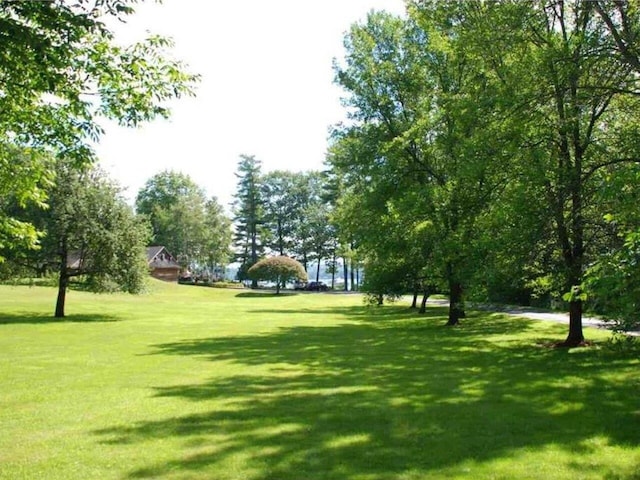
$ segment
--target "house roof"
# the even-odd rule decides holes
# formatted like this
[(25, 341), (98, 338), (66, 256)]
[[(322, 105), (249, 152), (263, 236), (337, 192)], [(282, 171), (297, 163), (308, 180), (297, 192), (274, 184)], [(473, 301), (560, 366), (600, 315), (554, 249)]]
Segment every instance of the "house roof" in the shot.
[(83, 258), (82, 253), (79, 249), (74, 251), (68, 252), (67, 259), (67, 268), (74, 270), (78, 270), (83, 262)]
[[(179, 265), (172, 255), (168, 252), (164, 246), (152, 246), (147, 248), (147, 260), (150, 267), (155, 268), (173, 268), (180, 269)], [(79, 250), (74, 250), (67, 253), (67, 268), (74, 270), (78, 270), (82, 267), (86, 260), (83, 255), (83, 252)]]
[(147, 259), (150, 263), (163, 249), (166, 250), (164, 246), (149, 246), (151, 247), (147, 247)]
[(180, 269), (180, 266), (170, 253), (166, 249), (164, 246), (151, 246), (147, 248), (147, 260), (150, 267), (157, 268), (173, 268)]

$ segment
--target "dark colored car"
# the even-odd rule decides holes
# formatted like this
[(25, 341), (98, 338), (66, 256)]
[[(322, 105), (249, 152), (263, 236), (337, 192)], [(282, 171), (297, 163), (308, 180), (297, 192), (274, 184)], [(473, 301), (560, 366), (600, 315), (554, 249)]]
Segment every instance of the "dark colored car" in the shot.
[(326, 291), (328, 290), (328, 286), (322, 282), (309, 282), (306, 287), (307, 292), (308, 291)]

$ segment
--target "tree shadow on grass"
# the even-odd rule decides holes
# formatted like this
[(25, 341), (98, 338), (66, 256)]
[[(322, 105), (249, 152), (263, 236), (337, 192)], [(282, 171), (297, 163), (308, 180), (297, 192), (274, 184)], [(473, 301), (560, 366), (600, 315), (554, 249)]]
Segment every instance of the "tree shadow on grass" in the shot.
[(115, 322), (123, 320), (116, 316), (104, 314), (73, 314), (67, 315), (63, 318), (56, 318), (52, 315), (44, 315), (40, 313), (23, 312), (12, 314), (0, 314), (0, 325), (5, 324), (36, 324), (59, 323), (94, 323)]
[[(629, 369), (629, 362), (597, 349), (584, 349), (578, 352), (539, 348), (526, 341), (497, 342), (492, 336), (530, 329), (533, 322), (516, 322), (499, 316), (468, 319), (468, 327), (457, 329), (440, 328), (445, 316), (434, 314), (428, 318), (376, 319), (326, 327), (294, 327), (252, 336), (205, 338), (155, 345), (156, 355), (196, 356), (205, 362), (244, 365), (243, 374), (221, 375), (199, 384), (155, 387), (155, 398), (175, 397), (195, 402), (216, 402), (215, 410), (95, 431), (108, 444), (142, 444), (148, 440), (170, 437), (182, 439), (186, 449), (169, 462), (151, 465), (129, 472), (129, 478), (157, 478), (180, 471), (183, 475), (208, 475), (213, 472), (224, 472), (241, 457), (252, 479), (348, 479), (427, 478), (433, 475), (462, 476), (462, 466), (510, 457), (521, 450), (543, 450), (551, 444), (571, 453), (571, 459), (598, 451), (592, 438), (606, 438), (608, 444), (635, 448), (640, 446), (637, 382), (619, 382), (609, 375), (614, 368)], [(628, 473), (610, 470), (616, 466), (600, 465), (601, 477), (622, 478)], [(577, 476), (584, 472), (578, 462), (561, 467), (575, 470)], [(271, 365), (268, 375), (263, 367)]]
[(274, 298), (282, 297), (286, 297), (300, 295), (295, 292), (286, 291), (282, 291), (276, 295), (275, 291), (266, 290), (268, 291), (261, 291), (245, 292), (239, 293), (234, 296), (237, 298), (261, 298), (276, 297)]
[(290, 315), (292, 314), (338, 316), (367, 321), (390, 320), (399, 320), (420, 318), (425, 319), (446, 315), (447, 310), (443, 307), (429, 307), (424, 314), (418, 314), (416, 309), (410, 309), (405, 306), (388, 306), (380, 307), (376, 306), (355, 305), (351, 306), (309, 308), (302, 308), (295, 306), (291, 306), (287, 308), (274, 308), (268, 309), (262, 308), (250, 310), (253, 313), (276, 314)]

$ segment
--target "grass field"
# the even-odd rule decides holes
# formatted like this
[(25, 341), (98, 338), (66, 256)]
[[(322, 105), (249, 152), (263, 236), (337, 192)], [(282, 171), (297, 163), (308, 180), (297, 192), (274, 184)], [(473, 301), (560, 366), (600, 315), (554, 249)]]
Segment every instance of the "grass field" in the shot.
[(0, 479), (308, 479), (355, 480), (467, 478), (472, 479), (640, 479), (640, 360), (637, 352), (607, 348), (605, 332), (585, 330), (595, 347), (569, 350), (548, 348), (548, 344), (564, 338), (567, 326), (472, 312), (459, 328), (443, 328), (446, 312), (433, 306), (424, 317), (410, 312), (407, 305), (365, 307), (357, 295), (303, 294), (278, 297), (250, 292), (155, 284), (151, 293), (140, 296), (100, 296), (74, 291), (69, 293), (66, 322), (52, 319), (55, 289), (0, 286)]

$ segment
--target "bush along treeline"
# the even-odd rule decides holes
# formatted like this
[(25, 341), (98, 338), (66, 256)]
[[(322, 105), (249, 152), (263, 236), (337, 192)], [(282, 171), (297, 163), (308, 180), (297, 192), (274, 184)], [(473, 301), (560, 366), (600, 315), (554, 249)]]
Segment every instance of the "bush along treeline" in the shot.
[(366, 288), (380, 296), (409, 292), (429, 294), (435, 287), (450, 296), (449, 325), (456, 325), (464, 315), (464, 298), (506, 302), (564, 302), (571, 316), (565, 346), (583, 343), (582, 315), (586, 305), (628, 329), (640, 319), (639, 235), (640, 157), (640, 88), (640, 12), (631, 2), (511, 0), (496, 2), (445, 2), (408, 1), (406, 17), (373, 11), (365, 21), (353, 25), (344, 38), (345, 59), (334, 67), (336, 81), (344, 90), (351, 121), (334, 129), (327, 159), (331, 178), (340, 179), (333, 217), (342, 238), (350, 237), (364, 263)]

